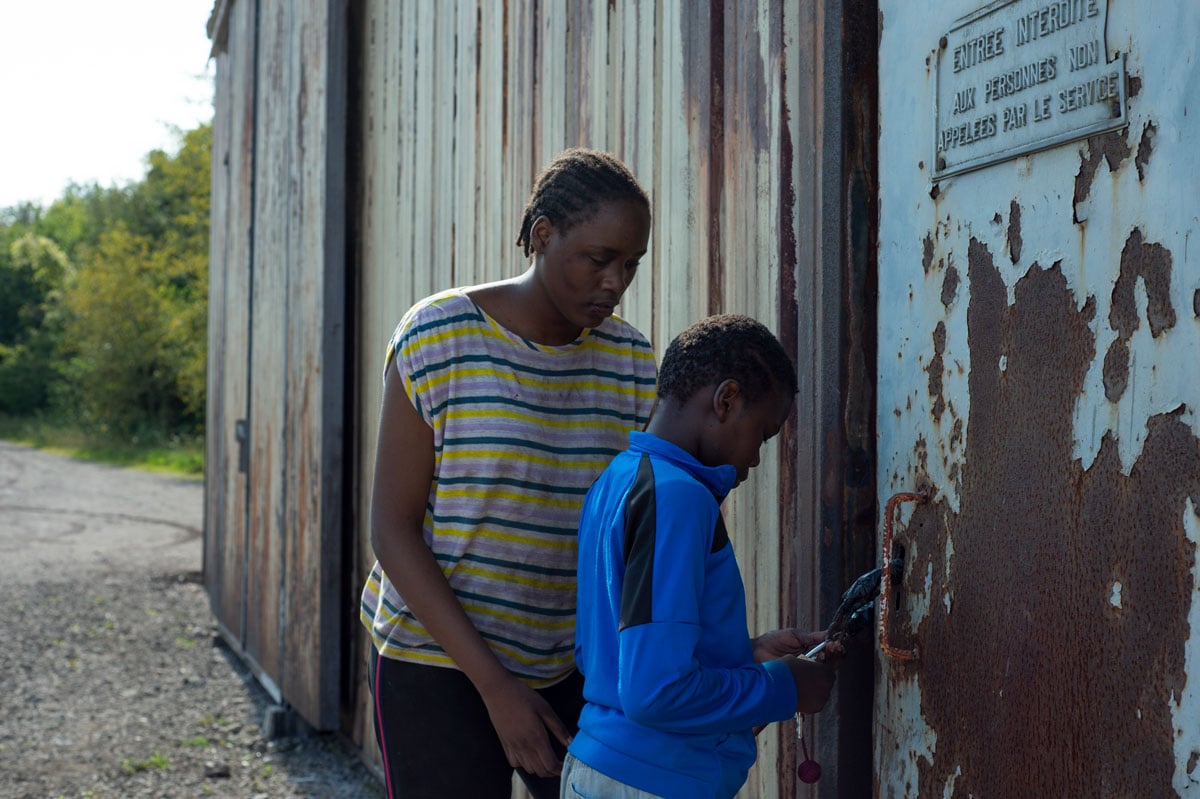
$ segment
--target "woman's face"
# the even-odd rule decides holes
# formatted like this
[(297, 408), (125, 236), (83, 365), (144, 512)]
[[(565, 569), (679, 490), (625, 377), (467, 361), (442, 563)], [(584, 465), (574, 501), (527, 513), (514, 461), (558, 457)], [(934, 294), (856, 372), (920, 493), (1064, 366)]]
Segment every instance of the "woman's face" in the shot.
[(535, 222), (531, 238), (538, 256), (535, 266), (539, 280), (557, 314), (572, 328), (595, 328), (612, 314), (635, 275), (639, 261), (646, 252), (651, 221), (648, 211), (636, 202), (619, 201), (599, 205), (591, 218), (560, 233), (544, 216)]

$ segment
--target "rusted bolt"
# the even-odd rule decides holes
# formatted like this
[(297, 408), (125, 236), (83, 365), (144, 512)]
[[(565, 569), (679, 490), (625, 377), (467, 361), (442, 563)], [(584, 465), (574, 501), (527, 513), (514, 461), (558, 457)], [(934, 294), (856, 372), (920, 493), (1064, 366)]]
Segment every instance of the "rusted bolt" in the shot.
[(937, 162), (937, 168), (940, 170), (944, 170), (946, 167), (946, 162), (945, 157), (939, 156)]
[(939, 45), (940, 49), (946, 49), (948, 45), (948, 40), (946, 36), (942, 36), (939, 41)]
[(919, 474), (916, 480), (916, 492), (920, 498), (919, 502), (927, 502), (932, 499), (936, 491), (934, 484), (927, 474)]
[(939, 184), (935, 183), (931, 186), (930, 195), (931, 199), (937, 200), (940, 195), (940, 188)]
[(1115, 118), (1119, 118), (1121, 115), (1121, 105), (1119, 100), (1115, 100), (1112, 104), (1112, 116)]
[(923, 160), (918, 162), (918, 167), (920, 170), (924, 170), (925, 166)]

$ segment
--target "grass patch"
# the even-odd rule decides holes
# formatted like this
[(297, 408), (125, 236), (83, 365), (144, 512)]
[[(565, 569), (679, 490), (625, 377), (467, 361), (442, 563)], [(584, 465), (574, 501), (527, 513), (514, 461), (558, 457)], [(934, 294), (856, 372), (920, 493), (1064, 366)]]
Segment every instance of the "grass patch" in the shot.
[(122, 770), (131, 775), (144, 771), (155, 770), (164, 770), (170, 768), (170, 762), (168, 758), (156, 750), (149, 758), (139, 761), (135, 761), (131, 759), (124, 759), (121, 764)]
[(198, 477), (203, 475), (205, 450), (203, 436), (182, 436), (161, 431), (145, 430), (125, 436), (118, 436), (106, 431), (88, 429), (72, 421), (45, 417), (13, 417), (0, 414), (0, 439), (12, 441), (76, 459), (156, 472)]

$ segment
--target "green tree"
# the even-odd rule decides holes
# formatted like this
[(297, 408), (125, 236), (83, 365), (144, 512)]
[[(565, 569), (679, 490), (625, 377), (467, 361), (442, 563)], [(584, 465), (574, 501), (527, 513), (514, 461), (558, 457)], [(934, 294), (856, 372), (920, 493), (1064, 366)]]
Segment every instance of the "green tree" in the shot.
[(105, 430), (124, 433), (146, 424), (165, 427), (171, 422), (168, 400), (172, 393), (173, 369), (164, 348), (167, 313), (159, 290), (158, 259), (147, 239), (133, 234), (122, 225), (101, 235), (100, 242), (66, 294), (69, 313), (67, 336), (73, 405), (82, 413), (83, 419)]
[(27, 233), (10, 242), (4, 257), (0, 257), (0, 411), (27, 415), (46, 406), (50, 386), (57, 376), (54, 366), (54, 357), (59, 333), (62, 329), (61, 288), (71, 269), (67, 256), (52, 239)]
[(164, 351), (173, 364), (173, 393), (182, 410), (178, 423), (199, 427), (203, 424), (207, 357), (207, 307), (212, 128), (209, 124), (181, 134), (181, 147), (174, 156), (156, 150), (149, 155), (149, 168), (145, 179), (133, 194), (132, 205), (141, 211), (134, 216), (142, 225), (140, 232), (155, 242), (155, 254), (161, 279), (159, 292), (169, 321), (164, 331)]
[(177, 153), (155, 150), (148, 154), (145, 178), (125, 186), (72, 185), (46, 209), (27, 203), (0, 212), (0, 411), (28, 413), (54, 406), (59, 412), (105, 430), (124, 432), (149, 425), (161, 432), (200, 432), (203, 424), (206, 365), (211, 124), (180, 133)]

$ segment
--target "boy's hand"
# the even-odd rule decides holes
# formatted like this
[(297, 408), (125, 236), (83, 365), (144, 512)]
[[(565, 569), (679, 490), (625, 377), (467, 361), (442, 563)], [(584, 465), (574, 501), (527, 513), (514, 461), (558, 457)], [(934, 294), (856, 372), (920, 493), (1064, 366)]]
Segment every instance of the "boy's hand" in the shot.
[[(787, 655), (802, 656), (826, 639), (827, 631), (805, 632), (795, 628), (788, 628), (767, 633), (753, 640), (753, 652), (756, 662), (764, 662), (781, 658)], [(830, 641), (818, 656), (819, 660), (833, 666), (837, 665), (844, 653), (844, 645), (839, 641)]]
[(836, 679), (836, 672), (832, 667), (812, 659), (788, 655), (781, 659), (789, 666), (796, 685), (797, 695), (796, 712), (807, 714), (816, 714), (826, 705)]
[(787, 628), (766, 633), (752, 640), (753, 654), (756, 662), (760, 663), (781, 658), (787, 655), (802, 655), (825, 638), (823, 632), (806, 633), (794, 628)]

